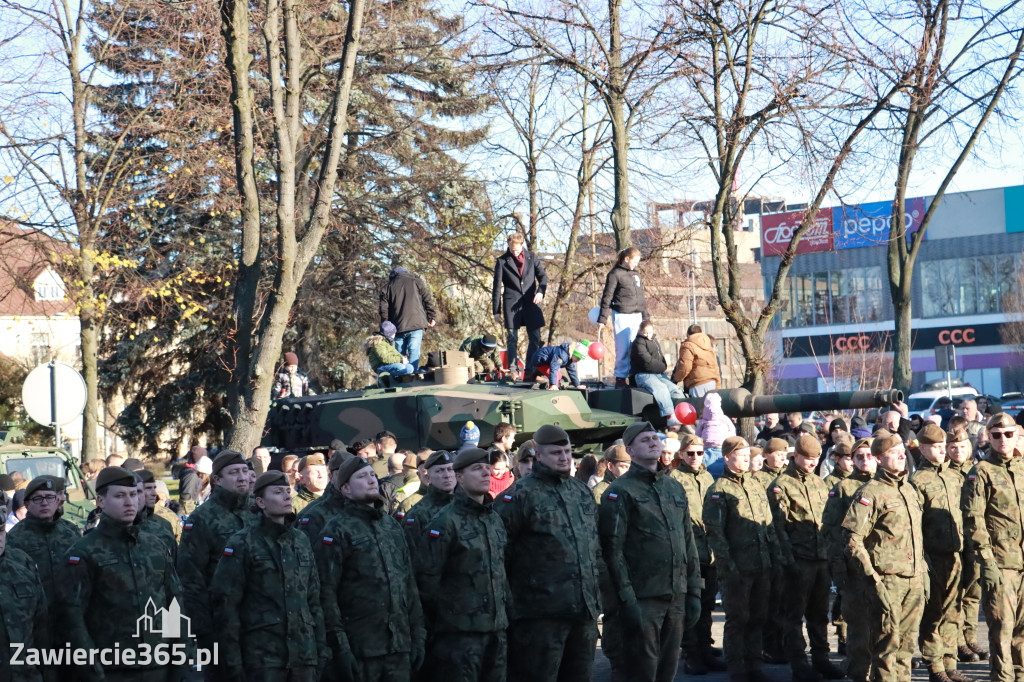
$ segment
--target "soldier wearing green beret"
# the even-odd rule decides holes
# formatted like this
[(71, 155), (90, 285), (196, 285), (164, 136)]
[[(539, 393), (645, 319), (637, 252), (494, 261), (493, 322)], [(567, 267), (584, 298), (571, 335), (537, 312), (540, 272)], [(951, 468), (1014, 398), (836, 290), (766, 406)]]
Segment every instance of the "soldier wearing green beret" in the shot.
[[(137, 482), (139, 506), (135, 522), (141, 529), (160, 540), (174, 561), (177, 554), (177, 543), (172, 526), (164, 519), (156, 515), (153, 508), (148, 506), (149, 497), (152, 497), (155, 508), (156, 494), (155, 476), (151, 472), (143, 468), (133, 472)], [(153, 491), (147, 495), (147, 482)]]
[(426, 466), (429, 483), (425, 488), (423, 499), (403, 514), (400, 510), (395, 516), (402, 523), (411, 552), (415, 554), (423, 536), (423, 531), (437, 513), (452, 501), (457, 480), (454, 468), (455, 454), (444, 450), (434, 452), (427, 461)]
[(417, 576), (430, 643), (421, 680), (441, 682), (506, 682), (507, 583), (504, 565), (507, 536), (503, 523), (491, 509), (489, 502), (490, 460), (488, 452), (478, 448), (468, 448), (459, 453), (453, 465), (458, 484), (453, 502), (442, 509), (426, 524), (417, 558)]
[[(845, 675), (829, 661), (829, 648), (827, 632), (831, 578), (828, 567), (826, 539), (821, 529), (823, 514), (829, 492), (823, 480), (815, 473), (821, 454), (821, 442), (807, 434), (800, 434), (796, 440), (794, 456), (784, 472), (777, 477), (768, 492), (773, 514), (773, 520), (782, 556), (783, 571), (782, 592), (787, 595), (783, 605), (783, 647), (791, 666), (794, 682), (815, 682), (822, 676), (828, 679), (840, 679)], [(805, 622), (810, 643), (811, 667), (807, 662), (803, 632)]]
[(344, 682), (396, 682), (410, 679), (423, 663), (425, 636), (421, 605), (406, 539), (397, 521), (384, 513), (376, 475), (368, 463), (357, 457), (344, 462), (338, 472), (338, 482), (345, 502), (339, 514), (328, 521), (315, 548), (320, 579), (326, 639), (333, 658), (327, 668), (331, 673)]
[[(20, 643), (27, 649), (44, 649), (50, 646), (50, 628), (47, 601), (34, 564), (25, 564), (21, 557), (15, 559), (7, 548), (8, 533), (4, 525), (0, 524), (0, 644), (8, 649), (7, 655), (0, 657), (0, 679), (15, 682), (41, 682), (45, 674), (54, 672), (52, 668), (47, 671), (36, 665), (11, 665), (10, 661), (13, 650), (8, 648), (10, 643)], [(0, 490), (0, 499), (4, 499), (4, 493)], [(45, 679), (53, 679), (51, 674)]]
[[(846, 655), (847, 639), (847, 622), (842, 610), (843, 592), (840, 583), (845, 577), (845, 566), (842, 570), (844, 575), (837, 577), (832, 559), (831, 549), (833, 538), (832, 531), (827, 528), (825, 523), (829, 502), (833, 497), (833, 490), (854, 472), (852, 452), (857, 439), (844, 431), (837, 431), (835, 441), (828, 455), (833, 461), (833, 470), (824, 480), (829, 496), (822, 518), (822, 529), (826, 542), (831, 579), (836, 588), (836, 595), (832, 602), (831, 620), (836, 629), (838, 644), (837, 652), (841, 655)], [(841, 516), (836, 522), (841, 521)]]
[(214, 619), (220, 630), (220, 679), (226, 682), (240, 682), (247, 679), (298, 682), (315, 682), (330, 657), (322, 627), (323, 618), (318, 574), (312, 549), (305, 535), (293, 527), (291, 490), (287, 476), (281, 471), (270, 471), (259, 476), (254, 485), (255, 506), (260, 510), (259, 520), (230, 537), (215, 571), (211, 586)]
[(344, 502), (344, 497), (341, 493), (338, 481), (338, 473), (343, 463), (356, 456), (344, 450), (335, 450), (328, 463), (329, 483), (323, 494), (303, 508), (297, 519), (297, 528), (304, 533), (312, 546), (322, 538), (321, 532), (328, 520), (339, 513)]
[(507, 532), (506, 567), (512, 598), (509, 633), (509, 682), (581, 681), (590, 679), (597, 639), (597, 617), (601, 611), (598, 586), (599, 552), (597, 529), (597, 505), (588, 486), (571, 477), (572, 449), (568, 434), (558, 426), (544, 425), (533, 435), (538, 448), (533, 472), (500, 495), (494, 509), (501, 516)]
[(778, 548), (769, 502), (764, 489), (749, 474), (750, 449), (744, 438), (733, 436), (723, 441), (722, 452), (725, 463), (723, 474), (709, 490), (704, 501), (703, 518), (718, 567), (726, 617), (724, 631), (724, 654), (729, 675), (750, 682), (762, 682), (767, 679), (762, 671), (763, 628), (767, 617), (769, 593), (769, 578), (773, 566), (779, 561)]
[[(76, 526), (61, 522), (58, 497), (63, 482), (50, 476), (38, 476), (31, 480), (25, 490), (26, 517), (9, 531), (7, 542), (8, 551), (20, 551), (25, 553), (35, 565), (48, 603), (53, 604), (57, 601), (56, 579), (68, 549), (82, 537)], [(50, 631), (56, 625), (51, 614)]]
[(924, 557), (921, 521), (922, 509), (918, 491), (907, 481), (905, 448), (899, 435), (881, 429), (876, 432), (871, 448), (879, 464), (875, 476), (856, 493), (842, 524), (844, 538), (851, 569), (870, 589), (868, 604), (871, 622), (877, 627), (870, 640), (872, 679), (881, 682), (895, 682), (911, 678), (911, 658), (917, 646), (917, 637), (925, 599), (927, 570)]
[(184, 612), (191, 618), (193, 630), (201, 647), (212, 649), (217, 629), (212, 619), (209, 587), (217, 564), (223, 554), (228, 538), (254, 521), (254, 514), (250, 511), (249, 484), (249, 468), (240, 452), (225, 450), (218, 454), (212, 465), (212, 490), (208, 499), (197, 508), (184, 522), (181, 542), (178, 550), (177, 567), (185, 592)]
[[(184, 632), (180, 638), (168, 638), (154, 628), (139, 627), (142, 616), (164, 609), (176, 614), (184, 596), (174, 566), (163, 544), (134, 524), (140, 501), (135, 475), (119, 467), (106, 467), (96, 479), (97, 505), (102, 510), (97, 528), (78, 541), (67, 551), (58, 583), (59, 597), (57, 601), (59, 629), (55, 641), (68, 643), (72, 649), (134, 649), (139, 654), (141, 645), (147, 645), (151, 653), (158, 646), (172, 651), (180, 645), (186, 652), (182, 664), (174, 666), (181, 675), (188, 671), (187, 659), (194, 654)], [(99, 656), (91, 664), (74, 666), (76, 679), (85, 681), (166, 682), (170, 667), (140, 655), (130, 660), (123, 655), (104, 664)]]
[(300, 458), (298, 465), (298, 482), (292, 504), (294, 513), (298, 515), (308, 505), (322, 496), (329, 483), (330, 474), (325, 457), (322, 453), (315, 453)]

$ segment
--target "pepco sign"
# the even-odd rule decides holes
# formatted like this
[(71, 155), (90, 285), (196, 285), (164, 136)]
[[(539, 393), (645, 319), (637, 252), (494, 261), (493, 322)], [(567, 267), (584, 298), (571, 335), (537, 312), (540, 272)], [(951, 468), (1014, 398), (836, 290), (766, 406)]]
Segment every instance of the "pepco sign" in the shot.
[[(835, 250), (882, 245), (888, 243), (892, 208), (892, 201), (882, 201), (853, 206), (840, 206), (833, 209), (834, 241)], [(924, 197), (905, 200), (907, 235), (914, 233), (918, 228), (925, 212)]]
[[(792, 238), (794, 232), (799, 226), (805, 215), (803, 211), (789, 212), (763, 215), (761, 221), (763, 256), (779, 256), (785, 252)], [(796, 250), (796, 254), (827, 251), (832, 250), (833, 238), (833, 210), (823, 208), (818, 214), (814, 223), (802, 236)]]

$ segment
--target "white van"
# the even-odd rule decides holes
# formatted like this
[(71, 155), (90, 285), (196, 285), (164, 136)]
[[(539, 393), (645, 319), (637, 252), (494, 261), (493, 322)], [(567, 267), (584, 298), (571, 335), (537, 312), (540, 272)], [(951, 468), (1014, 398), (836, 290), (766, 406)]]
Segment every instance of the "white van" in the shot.
[(948, 390), (944, 389), (940, 390), (925, 391), (912, 394), (906, 399), (909, 415), (918, 414), (923, 420), (937, 411), (936, 405), (939, 400), (952, 394), (953, 409), (958, 410), (964, 399), (976, 399), (979, 393), (972, 387), (957, 387)]

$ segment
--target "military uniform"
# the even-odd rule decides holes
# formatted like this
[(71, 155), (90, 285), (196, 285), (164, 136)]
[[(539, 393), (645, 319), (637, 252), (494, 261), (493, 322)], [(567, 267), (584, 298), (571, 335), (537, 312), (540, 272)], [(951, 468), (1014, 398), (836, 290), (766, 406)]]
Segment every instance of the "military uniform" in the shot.
[(499, 366), (496, 345), (488, 346), (483, 344), (485, 335), (477, 335), (466, 338), (460, 345), (459, 350), (467, 352), (474, 363), (474, 373), (479, 374), (489, 372), (495, 369)]
[[(618, 597), (612, 586), (606, 563), (602, 561), (599, 566), (600, 579), (599, 584), (599, 590), (602, 597), (603, 613), (601, 617), (601, 627), (600, 636), (602, 651), (609, 660), (613, 669), (625, 669), (625, 653), (621, 620), (618, 608)], [(592, 490), (596, 502), (600, 505), (602, 495), (616, 478), (610, 469), (606, 469), (605, 475)]]
[(322, 537), (322, 531), (327, 522), (341, 511), (344, 504), (345, 498), (337, 487), (332, 483), (325, 489), (325, 493), (305, 507), (297, 517), (296, 525), (309, 541), (311, 546), (315, 547)]
[(329, 669), (349, 668), (358, 671), (361, 682), (407, 682), (422, 660), (425, 643), (422, 611), (407, 542), (397, 521), (383, 513), (381, 501), (372, 507), (346, 499), (339, 513), (329, 519), (315, 548), (320, 579), (327, 644), (333, 656)]
[(317, 495), (301, 484), (296, 488), (296, 492), (292, 499), (292, 510), (294, 514), (299, 515), (310, 504), (321, 497), (323, 495)]
[[(842, 594), (836, 582), (837, 589), (835, 597), (832, 602), (831, 615), (831, 622), (835, 626), (837, 635), (839, 640), (840, 653), (843, 653), (847, 639), (847, 630), (846, 621), (842, 613)], [(851, 475), (835, 467), (831, 473), (824, 480), (826, 488), (830, 492), (840, 483)], [(833, 583), (835, 583), (835, 579), (833, 575)]]
[[(26, 553), (35, 565), (48, 604), (57, 604), (57, 589), (56, 582), (68, 549), (83, 537), (76, 528), (59, 523), (59, 514), (50, 522), (28, 515), (8, 532), (7, 543), (7, 552), (20, 550)], [(54, 612), (51, 608), (50, 615), (49, 631), (54, 633), (56, 625)]]
[(173, 532), (176, 544), (180, 542), (181, 536), (181, 523), (179, 517), (170, 509), (158, 501), (154, 508), (154, 514), (167, 521)]
[[(981, 588), (979, 577), (978, 565), (969, 544), (965, 539), (961, 553), (961, 561), (962, 569), (958, 600), (960, 623), (958, 635), (958, 645), (973, 649), (978, 646), (976, 633), (981, 599)], [(956, 473), (961, 479), (962, 484), (961, 493), (966, 486), (968, 474), (974, 463), (971, 458), (959, 464), (949, 461), (949, 471)], [(963, 510), (963, 500), (961, 500), (961, 510)]]
[[(837, 589), (837, 600), (841, 597), (849, 604), (864, 604), (873, 592), (856, 571), (851, 572), (848, 568), (849, 562), (842, 533), (842, 523), (857, 491), (872, 478), (869, 474), (856, 470), (831, 489), (822, 517), (822, 528), (828, 547), (828, 559), (832, 577)], [(867, 679), (870, 667), (870, 652), (872, 633), (876, 629), (871, 622), (866, 608), (856, 608), (843, 615), (847, 631), (846, 672), (855, 682)]]
[(508, 536), (506, 566), (512, 597), (509, 634), (509, 682), (531, 682), (589, 680), (596, 647), (597, 631), (596, 620), (600, 610), (598, 580), (600, 550), (597, 529), (597, 505), (588, 487), (574, 478), (560, 475), (538, 460), (532, 473), (501, 494), (494, 508), (504, 521)]
[(616, 478), (614, 474), (610, 470), (606, 470), (605, 474), (601, 481), (599, 481), (592, 491), (596, 502), (600, 504), (603, 494)]
[[(33, 665), (10, 665), (10, 657), (16, 652), (10, 647), (10, 643), (22, 643), (26, 649), (43, 649), (51, 646), (50, 625), (47, 602), (38, 574), (34, 568), (23, 564), (25, 555), (14, 557), (9, 549), (0, 555), (0, 650), (6, 653), (0, 657), (0, 680), (15, 682), (43, 682), (43, 672), (41, 667)], [(23, 650), (20, 656), (24, 664), (26, 654)]]
[[(59, 600), (57, 604), (60, 624), (57, 633), (57, 642), (68, 642), (72, 649), (135, 648), (138, 652), (140, 644), (149, 645), (151, 653), (161, 644), (170, 650), (183, 643), (187, 652), (191, 645), (184, 630), (180, 639), (164, 637), (157, 626), (140, 627), (141, 616), (157, 619), (161, 609), (167, 609), (166, 619), (179, 614), (183, 599), (182, 588), (169, 555), (161, 542), (135, 525), (124, 525), (102, 514), (97, 528), (74, 544), (67, 552), (58, 582)], [(122, 657), (120, 666), (102, 666), (98, 658), (93, 665), (75, 666), (74, 670), (78, 680), (131, 680), (139, 682), (166, 680), (169, 666), (156, 663), (151, 657), (149, 663), (138, 659), (135, 665), (126, 665)], [(178, 667), (182, 672), (189, 670), (186, 662)]]
[(136, 524), (144, 531), (159, 539), (168, 552), (174, 562), (176, 558), (177, 552), (177, 543), (172, 526), (167, 520), (155, 514), (155, 510), (147, 508), (144, 504), (136, 520)]
[[(880, 467), (874, 477), (856, 493), (842, 524), (847, 553), (851, 560), (849, 566), (870, 586), (874, 595), (865, 606), (870, 609), (870, 617), (879, 627), (879, 632), (870, 643), (873, 679), (879, 682), (895, 682), (909, 679), (911, 675), (911, 660), (915, 650), (924, 601), (926, 567), (923, 554), (922, 509), (916, 489), (910, 484), (905, 474), (893, 474)], [(880, 603), (878, 595), (884, 589), (888, 604)]]
[[(785, 577), (782, 565), (778, 564), (773, 566), (768, 576), (769, 594), (768, 611), (764, 627), (763, 646), (772, 663), (783, 663), (788, 660), (783, 651), (783, 635), (785, 628), (783, 617), (784, 594), (783, 587)], [(762, 486), (766, 493), (776, 478), (783, 472), (786, 468), (774, 469), (765, 465), (763, 469), (749, 474), (751, 478)]]
[(776, 539), (769, 502), (764, 489), (750, 474), (736, 473), (726, 467), (721, 477), (715, 481), (704, 500), (703, 518), (718, 568), (726, 616), (724, 632), (724, 653), (729, 672), (736, 675), (762, 670), (763, 628), (767, 617), (770, 572), (776, 561), (775, 551)]
[(978, 565), (983, 594), (982, 602), (988, 627), (991, 672), (989, 678), (995, 682), (1008, 682), (1021, 679), (1021, 668), (1024, 664), (1024, 551), (1021, 544), (1024, 539), (1024, 519), (1021, 514), (1024, 501), (1024, 468), (1018, 458), (1004, 460), (1001, 455), (991, 451), (971, 470), (963, 492), (962, 508), (964, 512), (965, 534)]
[(230, 537), (215, 570), (210, 590), (214, 618), (219, 630), (220, 657), (219, 668), (227, 679), (292, 682), (315, 682), (330, 657), (324, 634), (319, 578), (312, 549), (306, 536), (295, 528), (277, 523), (264, 516)]
[(428, 485), (423, 499), (406, 513), (402, 515), (401, 521), (410, 549), (414, 554), (423, 537), (424, 530), (434, 517), (453, 500), (453, 494)]
[(452, 503), (439, 510), (424, 526), (423, 538), (416, 556), (417, 576), (430, 643), (421, 680), (443, 682), (506, 682), (506, 642), (508, 587), (504, 565), (507, 536), (503, 523), (488, 505), (478, 503), (458, 488)]
[(228, 538), (254, 521), (255, 516), (249, 509), (250, 500), (248, 494), (236, 494), (220, 486), (214, 486), (207, 501), (200, 505), (185, 521), (177, 558), (177, 568), (185, 593), (184, 611), (191, 619), (193, 631), (201, 647), (212, 648), (217, 628), (212, 619), (209, 587), (217, 564), (223, 554)]
[(920, 630), (919, 646), (924, 660), (932, 673), (956, 669), (959, 620), (958, 596), (962, 570), (960, 554), (963, 548), (963, 519), (961, 509), (962, 477), (957, 473), (950, 470), (946, 462), (937, 465), (922, 457), (917, 470), (910, 477), (910, 482), (920, 492), (923, 508), (922, 526), (924, 550), (928, 558), (928, 574), (930, 582), (930, 595), (924, 609)]
[(699, 658), (706, 659), (710, 656), (713, 643), (711, 632), (712, 624), (712, 615), (718, 590), (717, 570), (703, 518), (704, 502), (708, 492), (714, 483), (714, 479), (702, 464), (698, 472), (689, 467), (685, 462), (681, 462), (678, 468), (671, 472), (671, 476), (681, 484), (686, 495), (703, 583), (701, 598), (701, 614), (695, 627), (687, 629), (684, 634), (683, 647), (686, 651), (688, 659)]
[(384, 453), (371, 463), (371, 466), (378, 478), (382, 480), (389, 475), (388, 466), (388, 459), (392, 453)]
[(404, 520), (404, 515), (414, 506), (424, 499), (426, 487), (421, 485), (415, 492), (410, 493), (398, 503), (398, 507), (395, 513), (395, 517), (400, 520)]
[(618, 598), (624, 632), (628, 679), (668, 682), (675, 678), (685, 620), (695, 623), (699, 615), (702, 582), (697, 548), (693, 534), (686, 494), (680, 484), (664, 471), (656, 473), (635, 465), (605, 490), (599, 512), (601, 543), (614, 590)]

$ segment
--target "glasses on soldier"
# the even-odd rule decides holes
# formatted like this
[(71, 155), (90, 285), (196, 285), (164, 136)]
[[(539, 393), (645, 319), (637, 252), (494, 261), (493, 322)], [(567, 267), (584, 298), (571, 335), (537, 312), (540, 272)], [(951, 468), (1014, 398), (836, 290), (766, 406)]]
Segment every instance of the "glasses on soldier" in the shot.
[(1010, 431), (993, 431), (989, 433), (992, 438), (1002, 439), (1006, 439), (1016, 437), (1016, 433), (1015, 429)]
[(36, 495), (27, 501), (38, 504), (49, 503), (55, 502), (57, 500), (57, 496), (54, 494), (50, 494), (46, 495)]
[(702, 455), (704, 454), (704, 450), (700, 449), (702, 450), (686, 450), (685, 453), (691, 455)]

